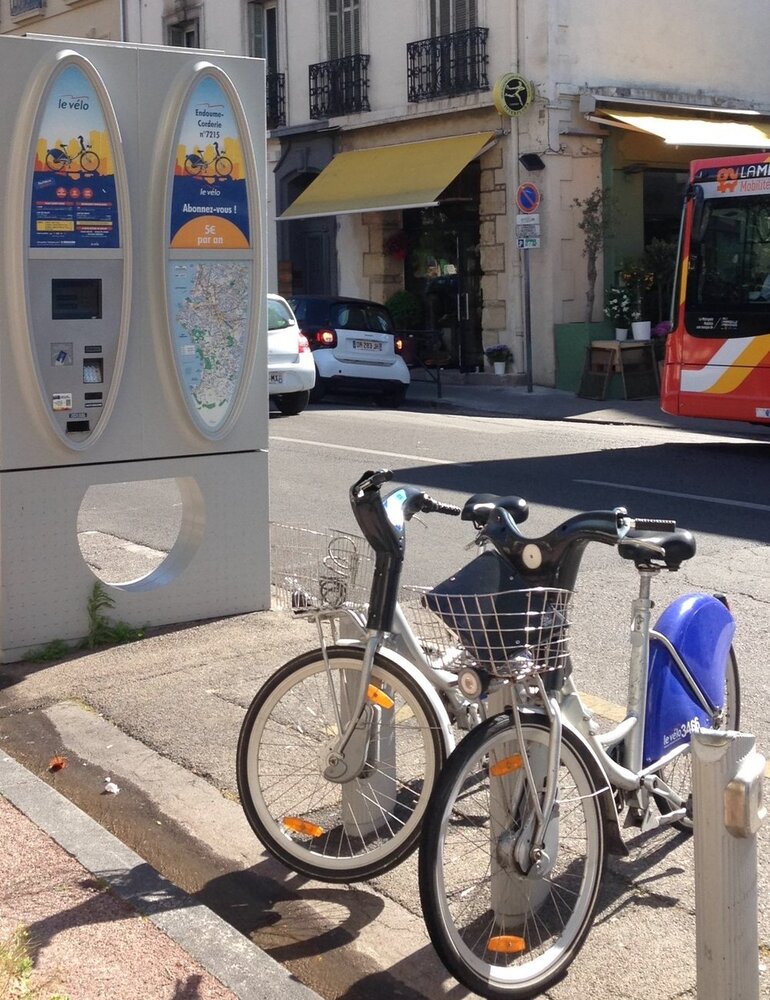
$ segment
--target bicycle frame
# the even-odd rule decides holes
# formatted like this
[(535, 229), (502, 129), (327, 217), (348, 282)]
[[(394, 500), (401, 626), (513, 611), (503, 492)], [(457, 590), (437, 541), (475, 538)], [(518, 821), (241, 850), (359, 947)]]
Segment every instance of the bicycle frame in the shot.
[(335, 755), (341, 755), (350, 742), (366, 706), (374, 659), (377, 653), (395, 661), (412, 675), (430, 699), (440, 725), (442, 738), (447, 755), (453, 750), (456, 743), (452, 727), (453, 722), (461, 728), (469, 728), (482, 720), (479, 704), (464, 697), (457, 684), (456, 674), (435, 665), (426, 655), (401, 607), (397, 604), (394, 612), (393, 629), (388, 634), (378, 629), (367, 629), (361, 618), (361, 613), (347, 608), (331, 609), (326, 611), (312, 610), (304, 613), (316, 620), (319, 637), (319, 645), (328, 670), (327, 641), (323, 628), (325, 622), (338, 623), (338, 631), (333, 634), (334, 645), (363, 647), (364, 653), (360, 682), (346, 720), (337, 719), (341, 731), (329, 751)]
[[(541, 710), (550, 721), (553, 743), (559, 744), (561, 724), (567, 724), (581, 735), (597, 758), (610, 786), (623, 792), (640, 817), (642, 832), (682, 820), (686, 814), (686, 803), (668, 787), (658, 772), (688, 750), (690, 733), (695, 726), (720, 724), (725, 709), (710, 698), (705, 685), (667, 634), (651, 627), (652, 601), (650, 597), (651, 579), (660, 569), (652, 567), (638, 567), (640, 578), (639, 596), (632, 601), (628, 694), (625, 718), (607, 733), (600, 733), (591, 713), (581, 698), (570, 673), (556, 698), (550, 698), (538, 677), (539, 692), (537, 698)], [(649, 743), (656, 744), (658, 734), (652, 727), (649, 700), (651, 673), (651, 651), (657, 647), (667, 654), (674, 673), (685, 693), (683, 705), (693, 704), (703, 717), (682, 719), (680, 742), (662, 754), (651, 757)], [(532, 787), (543, 787), (542, 804), (534, 804), (538, 816), (537, 833), (532, 839), (533, 852), (542, 847), (556, 791), (558, 760), (549, 760), (547, 771)], [(731, 643), (735, 625), (724, 603), (701, 594), (700, 610), (706, 601), (720, 620), (718, 624), (722, 632), (713, 661), (717, 663)], [(652, 806), (653, 791), (668, 799), (675, 808), (664, 815), (653, 813)]]

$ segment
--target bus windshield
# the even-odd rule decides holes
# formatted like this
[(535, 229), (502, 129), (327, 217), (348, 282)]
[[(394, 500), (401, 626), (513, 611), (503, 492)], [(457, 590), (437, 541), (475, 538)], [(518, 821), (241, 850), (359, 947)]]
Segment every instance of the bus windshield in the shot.
[(745, 421), (770, 425), (770, 153), (756, 152), (692, 161), (690, 171), (690, 183), (683, 213), (672, 330), (667, 339), (661, 385), (661, 407), (665, 412), (689, 416)]
[[(698, 233), (694, 235), (687, 286), (686, 312), (703, 310), (733, 312), (746, 310), (750, 313), (765, 312), (770, 301), (770, 199), (766, 195), (726, 197), (704, 200), (698, 221)], [(705, 332), (687, 322), (688, 332), (697, 336)]]

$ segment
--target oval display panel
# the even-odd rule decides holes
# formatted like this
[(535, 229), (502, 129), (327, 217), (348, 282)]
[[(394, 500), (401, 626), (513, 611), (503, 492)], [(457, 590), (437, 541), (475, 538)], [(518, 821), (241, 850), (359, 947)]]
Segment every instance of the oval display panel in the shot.
[(170, 189), (168, 252), (166, 271), (167, 303), (175, 364), (187, 408), (199, 430), (211, 438), (224, 431), (240, 387), (252, 326), (253, 259), (245, 153), (239, 123), (244, 117), (233, 108), (237, 97), (209, 70), (200, 74), (184, 100), (175, 135), (175, 153)]

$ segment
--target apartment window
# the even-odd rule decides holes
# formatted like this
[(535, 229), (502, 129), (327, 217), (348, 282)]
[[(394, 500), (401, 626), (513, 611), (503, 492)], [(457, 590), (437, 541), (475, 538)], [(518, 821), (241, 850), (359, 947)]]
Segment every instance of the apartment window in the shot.
[(193, 17), (167, 25), (167, 44), (174, 46), (196, 48), (200, 48), (200, 41), (199, 18)]
[(359, 54), (361, 50), (360, 33), (360, 0), (327, 0), (328, 22), (328, 60), (334, 60)]
[(478, 24), (477, 7), (477, 0), (430, 0), (430, 35), (434, 37), (475, 28)]
[(259, 2), (248, 2), (247, 10), (248, 50), (250, 56), (265, 59), (268, 74), (278, 72), (277, 19), (276, 6)]

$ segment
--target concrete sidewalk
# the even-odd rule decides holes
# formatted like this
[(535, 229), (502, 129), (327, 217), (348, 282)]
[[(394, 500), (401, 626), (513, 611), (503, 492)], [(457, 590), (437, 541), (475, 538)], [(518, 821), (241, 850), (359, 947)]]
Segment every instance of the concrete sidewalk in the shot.
[(412, 369), (412, 381), (407, 392), (406, 405), (424, 407), (441, 411), (528, 419), (675, 428), (699, 433), (770, 437), (770, 425), (762, 426), (730, 421), (673, 416), (662, 412), (658, 398), (630, 400), (612, 399), (597, 401), (581, 398), (570, 392), (535, 385), (530, 393), (525, 386), (513, 384), (506, 376), (499, 377), (489, 374), (462, 374), (455, 372), (443, 373), (440, 387), (424, 373)]
[[(65, 997), (75, 1000), (167, 1000), (270, 1000), (278, 996), (293, 1000), (313, 1000), (318, 995), (294, 980), (287, 971), (205, 906), (201, 905), (160, 875), (138, 855), (46, 783), (0, 751), (0, 824), (3, 859), (0, 898), (0, 947), (7, 945), (21, 927), (28, 936), (26, 950), (35, 967), (25, 984), (32, 998)], [(0, 966), (0, 995), (16, 996), (12, 982), (4, 993), (4, 975)]]

